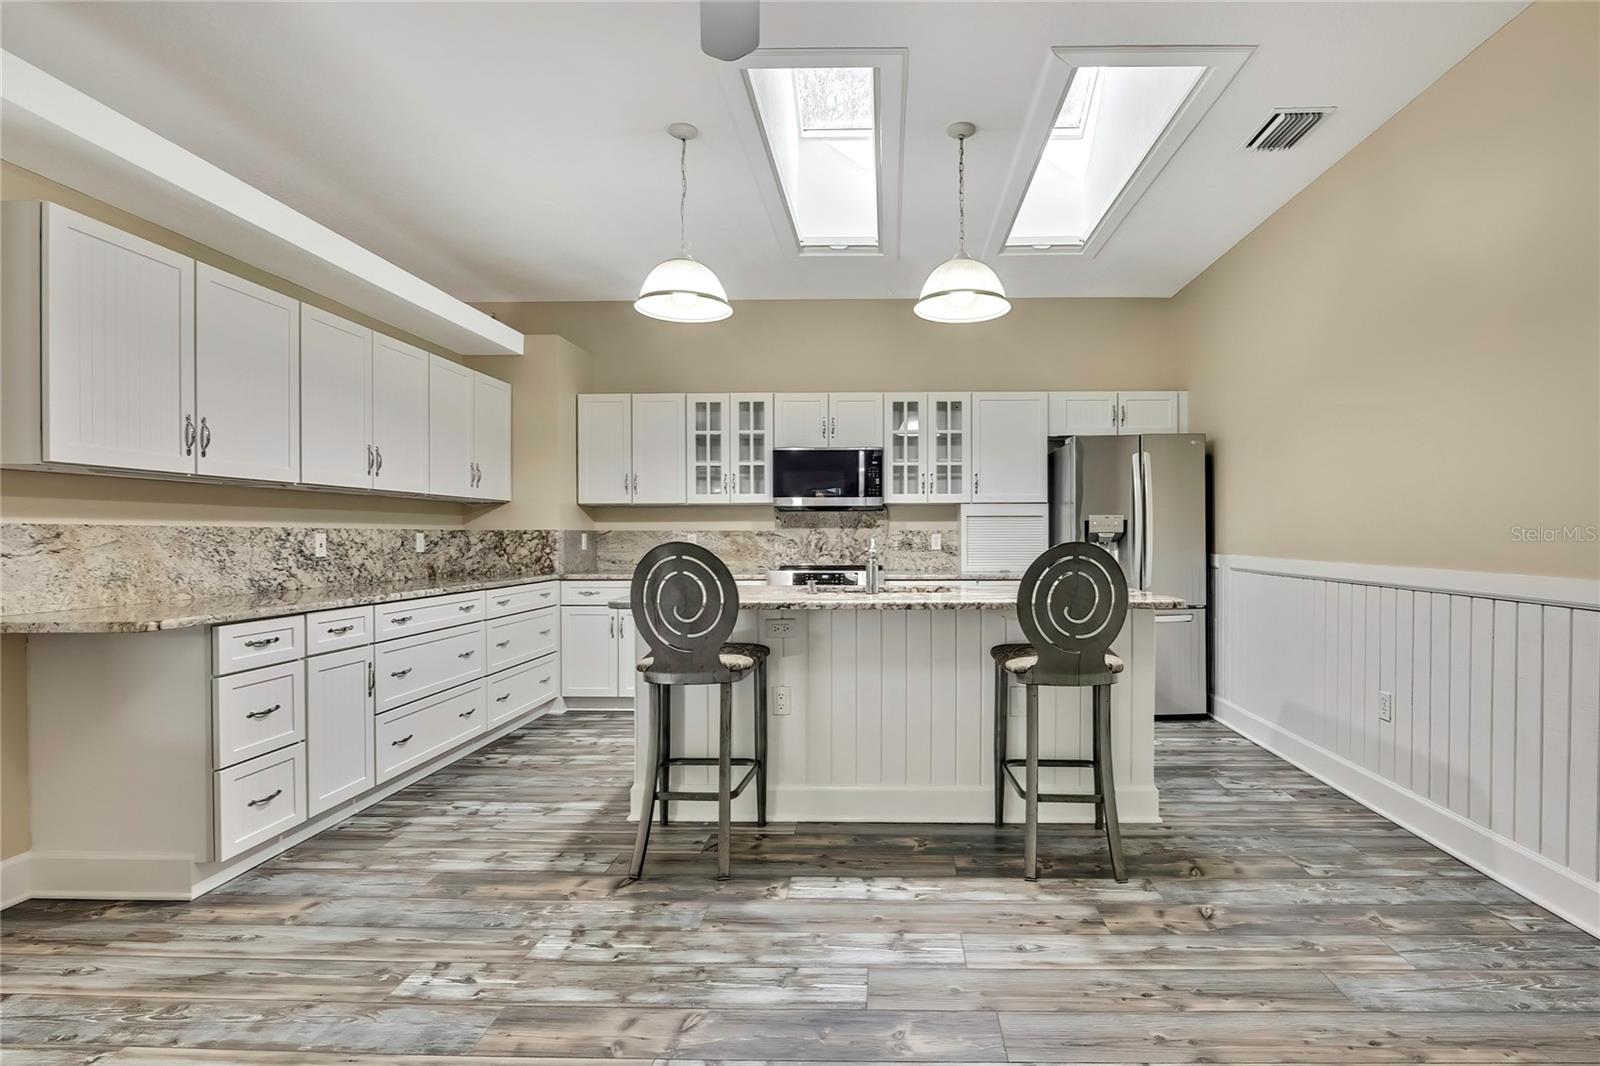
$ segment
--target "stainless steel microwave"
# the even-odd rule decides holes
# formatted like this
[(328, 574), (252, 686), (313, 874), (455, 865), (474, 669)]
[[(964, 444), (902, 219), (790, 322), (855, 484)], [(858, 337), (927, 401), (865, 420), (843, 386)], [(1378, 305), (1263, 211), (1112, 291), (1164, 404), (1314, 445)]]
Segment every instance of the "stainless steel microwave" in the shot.
[(883, 507), (882, 472), (883, 452), (881, 448), (800, 448), (775, 448), (773, 455), (773, 490), (775, 507), (783, 509), (862, 509)]

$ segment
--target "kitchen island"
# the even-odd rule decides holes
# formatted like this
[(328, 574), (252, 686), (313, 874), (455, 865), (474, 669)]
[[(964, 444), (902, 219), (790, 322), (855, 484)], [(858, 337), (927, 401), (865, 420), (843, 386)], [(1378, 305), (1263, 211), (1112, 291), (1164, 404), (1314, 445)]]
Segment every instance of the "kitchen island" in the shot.
[[(1024, 639), (1016, 617), (1014, 583), (958, 585), (927, 583), (869, 592), (741, 585), (739, 622), (731, 639), (769, 645), (769, 819), (774, 821), (873, 822), (982, 822), (992, 819), (994, 688), (991, 646)], [(1112, 648), (1127, 664), (1112, 692), (1114, 766), (1119, 812), (1124, 823), (1161, 820), (1153, 773), (1155, 610), (1184, 606), (1180, 598), (1131, 591), (1128, 620)], [(1040, 688), (1041, 757), (1080, 757), (1090, 751), (1092, 690)], [(689, 687), (672, 700), (674, 755), (714, 756), (715, 688)], [(735, 685), (735, 754), (752, 750), (753, 681)], [(1040, 780), (1047, 791), (1089, 791), (1087, 769), (1043, 769)], [(1023, 754), (1023, 691), (1012, 687), (1009, 750), (1014, 758)], [(673, 788), (712, 789), (714, 767), (677, 767)], [(1040, 809), (1046, 821), (1093, 821), (1092, 806), (1050, 804)], [(637, 757), (632, 809), (636, 818), (644, 769), (643, 715), (636, 715)], [(714, 821), (714, 803), (674, 802), (673, 817)], [(753, 791), (734, 801), (735, 820), (754, 819)], [(1021, 819), (1021, 800), (1008, 793), (1007, 820)], [(636, 706), (648, 706), (642, 685)]]

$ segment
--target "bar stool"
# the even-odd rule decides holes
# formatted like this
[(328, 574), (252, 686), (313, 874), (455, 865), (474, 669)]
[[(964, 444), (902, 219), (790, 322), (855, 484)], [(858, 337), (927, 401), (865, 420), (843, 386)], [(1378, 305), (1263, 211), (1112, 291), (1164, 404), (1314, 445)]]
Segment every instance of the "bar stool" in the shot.
[[(1037, 881), (1038, 803), (1094, 803), (1097, 829), (1104, 827), (1115, 881), (1126, 882), (1113, 780), (1109, 691), (1124, 663), (1108, 650), (1125, 623), (1128, 606), (1127, 580), (1115, 557), (1095, 544), (1079, 542), (1060, 544), (1046, 550), (1028, 568), (1019, 586), (1017, 604), (1019, 623), (1029, 643), (998, 644), (990, 650), (995, 662), (995, 826), (1002, 826), (1005, 784), (1008, 780), (1025, 802), (1024, 878)], [(1038, 687), (1093, 687), (1093, 745), (1090, 759), (1039, 758)], [(1015, 677), (1026, 687), (1026, 758), (1007, 759), (1008, 675)], [(1039, 793), (1039, 767), (1091, 767), (1095, 773), (1093, 793)], [(1013, 769), (1025, 766), (1026, 786), (1018, 782)]]
[[(631, 583), (631, 608), (636, 628), (651, 650), (636, 666), (649, 690), (649, 716), (643, 732), (648, 739), (645, 766), (654, 766), (649, 794), (643, 797), (634, 852), (626, 885), (641, 879), (656, 802), (661, 801), (661, 825), (667, 825), (669, 800), (714, 800), (718, 802), (718, 880), (731, 876), (731, 804), (754, 779), (756, 787), (757, 826), (766, 825), (767, 743), (766, 715), (767, 707), (766, 661), (770, 650), (762, 644), (725, 642), (735, 625), (739, 607), (737, 587), (728, 568), (715, 554), (694, 544), (675, 542), (655, 547), (640, 560)], [(720, 685), (719, 749), (717, 757), (672, 757), (670, 727), (672, 686)], [(732, 757), (733, 684), (753, 674), (755, 678), (754, 758)], [(668, 786), (671, 766), (718, 766), (718, 786), (715, 792), (672, 791)], [(734, 766), (749, 768), (735, 787), (731, 781)]]

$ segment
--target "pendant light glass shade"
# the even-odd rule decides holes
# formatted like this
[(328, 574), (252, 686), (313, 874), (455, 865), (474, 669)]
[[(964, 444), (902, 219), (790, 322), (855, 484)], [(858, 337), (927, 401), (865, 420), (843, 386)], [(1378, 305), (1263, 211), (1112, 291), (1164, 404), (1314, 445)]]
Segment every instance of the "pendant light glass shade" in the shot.
[(633, 307), (643, 315), (664, 321), (693, 323), (719, 321), (733, 314), (724, 289), (714, 273), (706, 266), (690, 258), (673, 258), (662, 262), (649, 272)]
[(689, 253), (686, 229), (687, 177), (686, 162), (687, 142), (698, 135), (698, 130), (688, 123), (673, 123), (668, 128), (669, 134), (680, 141), (680, 256), (662, 261), (648, 273), (634, 304), (635, 310), (648, 317), (663, 321), (683, 323), (708, 323), (728, 318), (733, 312), (720, 280), (710, 268), (694, 260)]
[(920, 318), (939, 323), (976, 323), (996, 319), (1009, 312), (1011, 305), (995, 272), (983, 262), (970, 258), (965, 251), (964, 156), (965, 139), (977, 132), (973, 123), (953, 123), (948, 130), (949, 135), (958, 140), (958, 203), (959, 233), (957, 255), (932, 270), (913, 309)]

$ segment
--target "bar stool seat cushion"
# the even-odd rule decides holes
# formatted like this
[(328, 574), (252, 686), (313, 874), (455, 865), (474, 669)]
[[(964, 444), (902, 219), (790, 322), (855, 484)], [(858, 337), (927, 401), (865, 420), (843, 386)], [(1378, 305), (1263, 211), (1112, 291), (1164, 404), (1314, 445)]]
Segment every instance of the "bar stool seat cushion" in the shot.
[[(766, 659), (770, 653), (770, 649), (765, 645), (750, 643), (734, 643), (730, 642), (722, 645), (719, 651), (719, 659), (722, 667), (731, 671), (740, 672), (751, 670), (760, 662)], [(654, 656), (646, 655), (638, 661), (637, 670), (641, 673), (647, 673), (653, 668)]]
[[(990, 652), (1004, 671), (1014, 674), (1024, 674), (1033, 669), (1038, 663), (1038, 657), (1031, 645), (1022, 643), (996, 645)], [(1108, 651), (1104, 654), (1106, 669), (1110, 674), (1118, 674), (1124, 671), (1124, 661), (1114, 653)]]

